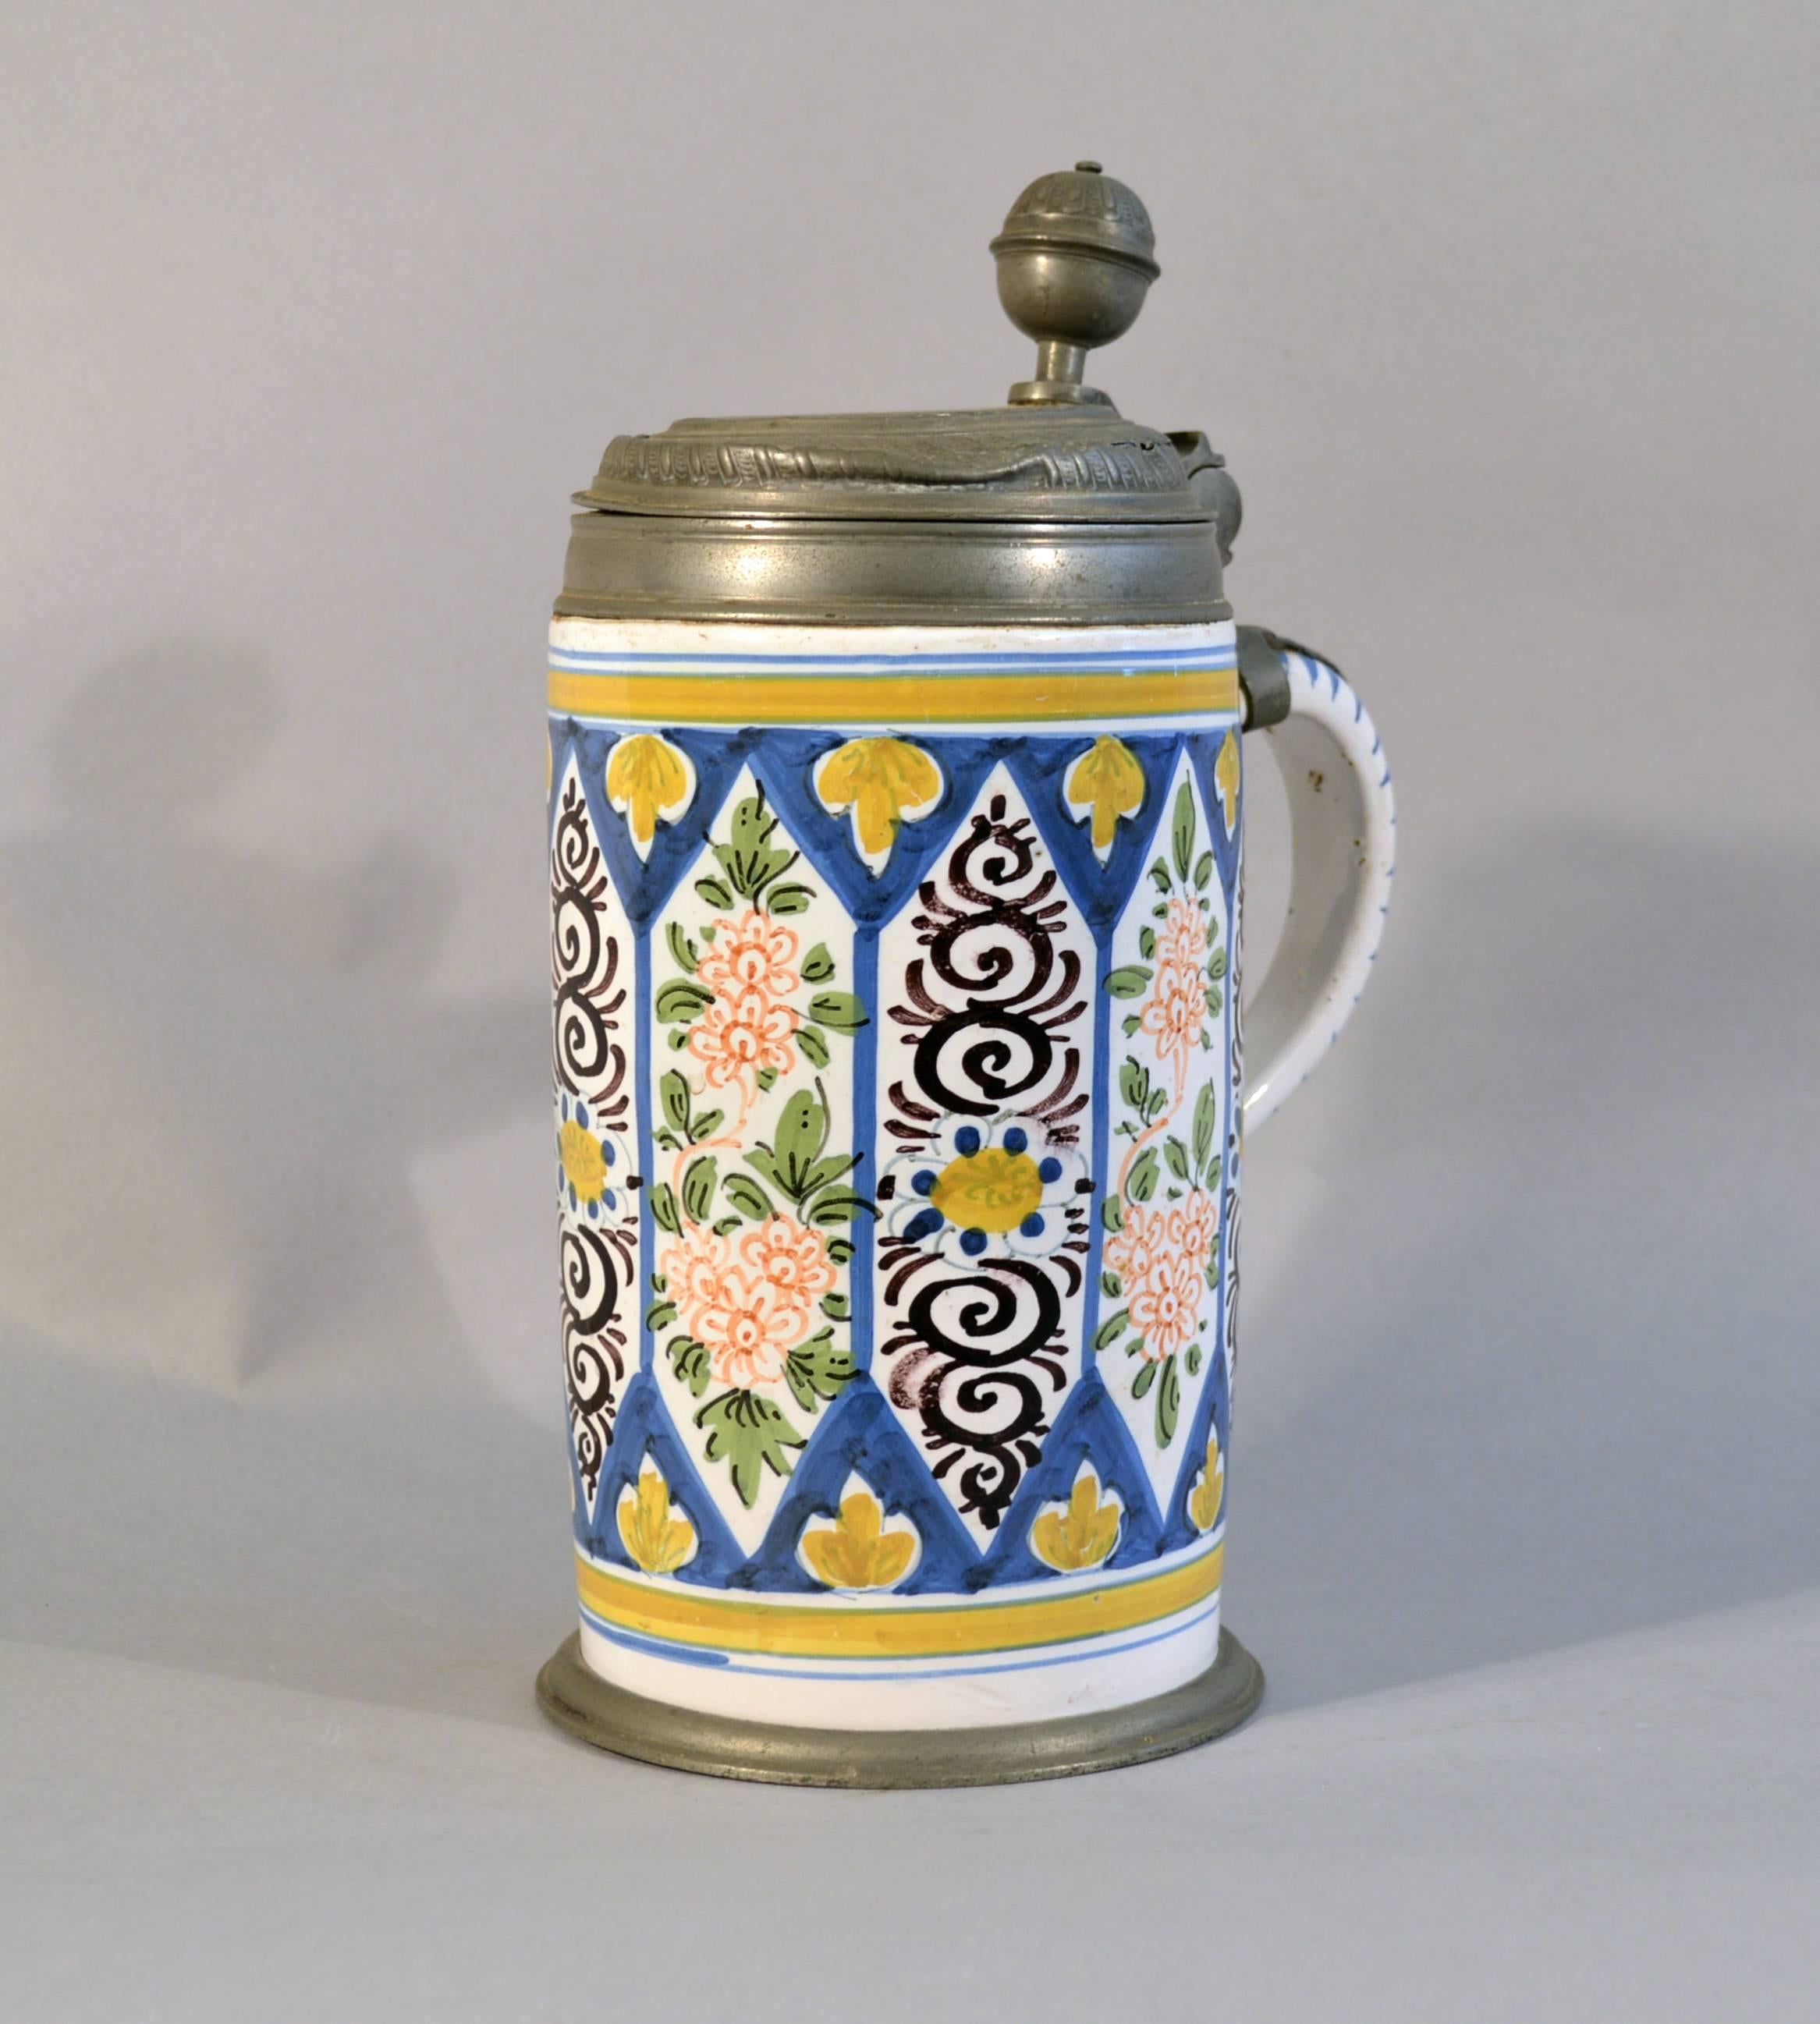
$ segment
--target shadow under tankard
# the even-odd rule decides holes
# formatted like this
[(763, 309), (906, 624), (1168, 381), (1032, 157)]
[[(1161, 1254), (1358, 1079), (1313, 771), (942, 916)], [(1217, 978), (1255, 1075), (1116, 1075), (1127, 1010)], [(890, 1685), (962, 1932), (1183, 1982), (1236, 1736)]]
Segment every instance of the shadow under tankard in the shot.
[[(1372, 1182), (1296, 1239), (1311, 1263), (1242, 1338), (1235, 1473), (1233, 1618), (1266, 1660), (1275, 1710), (1355, 1695), (1813, 1586), (1820, 1578), (1812, 1489), (1820, 1248), (1806, 1239), (1818, 1183), (1812, 1092), (1820, 1080), (1809, 949), (1789, 925), (1791, 895), (1820, 890), (1820, 864), (1776, 845), (1584, 825), (1505, 834), (1403, 896), (1404, 917), (1345, 1069), (1356, 1091), (1341, 1168)], [(1267, 1203), (1278, 1150), (1334, 1128), (1310, 1104), (1254, 1153), (1249, 1182)], [(1324, 1343), (1345, 1345), (1336, 1374), (1273, 1421), (1272, 1396)]]

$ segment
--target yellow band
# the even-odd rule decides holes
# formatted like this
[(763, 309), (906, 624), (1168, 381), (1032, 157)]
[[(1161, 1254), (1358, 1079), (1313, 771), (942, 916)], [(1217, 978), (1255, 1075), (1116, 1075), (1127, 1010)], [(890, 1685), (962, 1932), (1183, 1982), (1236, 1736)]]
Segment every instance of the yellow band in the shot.
[(964, 676), (904, 673), (849, 676), (644, 674), (549, 670), (549, 704), (555, 710), (624, 722), (736, 724), (934, 724), (1069, 720), (1098, 720), (1233, 713), (1240, 700), (1235, 668), (1041, 672)]
[(1220, 1588), (1224, 1546), (1216, 1544), (1206, 1553), (1158, 1575), (1056, 1596), (927, 1606), (855, 1607), (839, 1603), (767, 1603), (685, 1586), (640, 1582), (578, 1556), (578, 1583), (582, 1605), (613, 1627), (659, 1640), (731, 1652), (810, 1657), (911, 1657), (981, 1654), (1073, 1641), (1139, 1626), (1174, 1615), (1212, 1596)]

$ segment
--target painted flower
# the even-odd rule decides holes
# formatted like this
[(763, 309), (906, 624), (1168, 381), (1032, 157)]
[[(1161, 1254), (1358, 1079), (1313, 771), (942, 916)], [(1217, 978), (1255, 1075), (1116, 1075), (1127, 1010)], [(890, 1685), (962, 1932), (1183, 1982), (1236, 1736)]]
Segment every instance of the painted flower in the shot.
[(697, 962), (696, 974), (703, 986), (718, 996), (734, 999), (755, 991), (770, 999), (785, 999), (798, 988), (802, 980), (795, 963), (800, 943), (795, 930), (754, 909), (748, 909), (738, 920), (717, 919), (714, 940), (704, 948)]
[(881, 1182), (880, 1197), (890, 1204), (884, 1216), (887, 1234), (906, 1242), (932, 1246), (953, 1264), (969, 1266), (989, 1256), (1048, 1255), (1069, 1236), (1068, 1210), (1080, 1196), (1086, 1167), (1078, 1153), (1052, 1144), (1041, 1124), (1029, 1117), (1011, 1116), (987, 1123), (950, 1120), (927, 1151), (902, 1155), (891, 1162)]
[(1146, 1362), (1158, 1362), (1185, 1350), (1198, 1330), (1202, 1300), (1206, 1292), (1205, 1263), (1168, 1245), (1160, 1249), (1146, 1274), (1125, 1282), (1125, 1292), (1131, 1322), (1143, 1336), (1142, 1355)]
[[(789, 1353), (809, 1334), (809, 1295), (799, 1287), (783, 1286), (733, 1256), (729, 1239), (706, 1226), (689, 1223), (660, 1253), (657, 1262), (682, 1329), (705, 1347), (714, 1379), (723, 1386), (748, 1391), (781, 1378)], [(816, 1262), (804, 1257), (802, 1247), (786, 1235), (772, 1244), (772, 1263), (783, 1251), (789, 1251), (799, 1272), (815, 1277)]]
[(814, 1578), (829, 1587), (852, 1590), (893, 1587), (910, 1571), (921, 1542), (914, 1527), (902, 1517), (887, 1525), (880, 1499), (857, 1476), (850, 1476), (842, 1494), (837, 1516), (831, 1525), (805, 1528), (798, 1543), (801, 1556)]
[(560, 1094), (556, 1138), (559, 1173), (559, 1195), (571, 1211), (598, 1221), (604, 1212), (615, 1212), (622, 1204), (618, 1175), (623, 1165), (621, 1150), (613, 1135), (598, 1131), (598, 1121), (587, 1103), (565, 1091)]
[(641, 859), (648, 856), (659, 820), (674, 823), (695, 798), (695, 776), (693, 763), (681, 748), (655, 734), (641, 733), (621, 739), (613, 747), (606, 769), (605, 783), (609, 802), (615, 810), (625, 816), (633, 847)]
[(1161, 961), (1140, 1014), (1141, 1028), (1152, 1037), (1159, 1054), (1183, 1057), (1198, 1038), (1208, 1014), (1205, 976), (1200, 968), (1172, 961)]
[(1202, 1466), (1187, 1501), (1188, 1516), (1199, 1533), (1211, 1531), (1217, 1519), (1223, 1497), (1225, 1463), (1220, 1450), (1216, 1430), (1210, 1427)]
[(1197, 903), (1180, 893), (1174, 893), (1169, 897), (1165, 915), (1156, 933), (1156, 955), (1160, 964), (1174, 964), (1193, 970), (1201, 970), (1207, 961), (1209, 948), (1207, 922)]
[(1240, 742), (1236, 730), (1228, 729), (1216, 758), (1214, 771), (1215, 784), (1219, 795), (1224, 824), (1229, 836), (1234, 831), (1237, 817), (1237, 807), (1240, 778)]
[(919, 820), (933, 812), (942, 797), (943, 779), (938, 764), (927, 752), (903, 739), (884, 735), (850, 739), (826, 755), (816, 764), (812, 781), (817, 798), (831, 815), (851, 808), (855, 847), (876, 877), (887, 860), (902, 822)]
[(820, 1231), (805, 1226), (788, 1215), (780, 1215), (746, 1232), (738, 1241), (740, 1263), (754, 1278), (807, 1304), (834, 1288), (837, 1274), (828, 1253), (827, 1241)]
[(747, 988), (727, 996), (717, 996), (705, 1007), (688, 1031), (688, 1049), (703, 1065), (708, 1085), (718, 1088), (737, 1083), (750, 1098), (756, 1092), (758, 1075), (766, 1069), (783, 1075), (794, 1067), (796, 1054), (793, 1037), (802, 1020), (797, 1010), (761, 988)]
[(1167, 1240), (1166, 1212), (1158, 1206), (1127, 1204), (1124, 1211), (1124, 1222), (1119, 1229), (1106, 1235), (1103, 1252), (1105, 1265), (1128, 1287), (1143, 1282), (1152, 1271)]
[(1136, 814), (1144, 800), (1145, 784), (1141, 764), (1128, 746), (1117, 738), (1103, 735), (1074, 762), (1066, 779), (1063, 796), (1075, 820), (1091, 820), (1091, 842), (1095, 854), (1103, 862), (1110, 855), (1119, 820)]
[(1217, 1245), (1220, 1208), (1217, 1198), (1208, 1189), (1192, 1188), (1180, 1205), (1172, 1206), (1167, 1213), (1170, 1241), (1195, 1260), (1204, 1274)]
[(1091, 1467), (1083, 1463), (1066, 1504), (1045, 1507), (1030, 1526), (1029, 1544), (1036, 1556), (1059, 1571), (1073, 1572), (1099, 1566), (1110, 1556), (1117, 1540), (1122, 1513), (1122, 1505), (1115, 1494), (1102, 1501), (1100, 1480)]
[(643, 1460), (636, 1485), (628, 1483), (622, 1490), (616, 1509), (617, 1527), (628, 1556), (639, 1568), (651, 1574), (670, 1574), (687, 1564), (696, 1553), (698, 1542), (695, 1530), (685, 1516), (673, 1516), (669, 1485), (648, 1454)]

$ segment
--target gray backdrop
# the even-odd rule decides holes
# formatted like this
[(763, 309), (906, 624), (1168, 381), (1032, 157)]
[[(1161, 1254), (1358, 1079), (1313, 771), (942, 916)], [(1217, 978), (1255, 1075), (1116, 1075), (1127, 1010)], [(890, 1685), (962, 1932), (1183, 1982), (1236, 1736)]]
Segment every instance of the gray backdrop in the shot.
[[(13, 6), (0, 21), (0, 2012), (13, 2019), (772, 2018), (1789, 2018), (1812, 2015), (1820, 1836), (1817, 940), (1815, 19), (1811, 6), (860, 6), (369, 5)], [(1228, 1608), (1271, 1682), (1252, 1727), (1194, 1758), (1048, 1788), (903, 1797), (778, 1793), (668, 1776), (584, 1753), (541, 1725), (530, 1682), (570, 1617), (546, 1112), (541, 651), (567, 509), (609, 434), (691, 412), (993, 403), (1029, 362), (996, 306), (985, 243), (1025, 181), (1091, 152), (1150, 202), (1165, 273), (1137, 328), (1095, 370), (1130, 415), (1210, 431), (1245, 487), (1238, 607), (1331, 651), (1368, 697), (1398, 771), (1403, 874), (1378, 978), (1345, 1044), (1253, 1155)], [(1258, 798), (1257, 937), (1282, 889), (1281, 798)]]

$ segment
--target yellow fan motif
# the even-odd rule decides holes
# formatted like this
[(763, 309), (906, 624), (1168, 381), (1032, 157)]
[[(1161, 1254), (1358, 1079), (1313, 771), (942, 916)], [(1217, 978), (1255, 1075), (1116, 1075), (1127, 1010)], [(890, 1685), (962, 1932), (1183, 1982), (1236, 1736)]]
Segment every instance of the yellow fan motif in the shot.
[(1210, 1429), (1205, 1451), (1204, 1467), (1188, 1499), (1188, 1515), (1199, 1533), (1212, 1530), (1219, 1516), (1223, 1495), (1224, 1465), (1216, 1432)]
[(1224, 826), (1228, 835), (1233, 831), (1236, 820), (1238, 794), (1240, 779), (1240, 757), (1238, 737), (1236, 730), (1228, 729), (1215, 763), (1214, 778), (1220, 799)]
[(886, 735), (851, 739), (824, 757), (816, 767), (813, 780), (816, 797), (831, 815), (851, 808), (856, 848), (876, 876), (888, 857), (902, 822), (919, 820), (933, 811), (943, 794), (943, 777), (936, 762), (928, 754), (907, 741)]
[(605, 782), (609, 801), (615, 810), (626, 816), (633, 844), (640, 858), (648, 856), (659, 820), (673, 824), (693, 799), (695, 783), (693, 764), (681, 750), (656, 734), (641, 733), (622, 739), (613, 747), (606, 770)]
[(1096, 856), (1103, 861), (1110, 853), (1118, 820), (1136, 813), (1144, 799), (1145, 782), (1140, 763), (1128, 746), (1115, 737), (1103, 735), (1073, 764), (1066, 778), (1063, 794), (1076, 820), (1091, 820), (1091, 841)]
[(616, 1512), (618, 1531), (627, 1553), (637, 1567), (649, 1574), (673, 1573), (692, 1558), (698, 1546), (695, 1528), (684, 1516), (672, 1516), (670, 1490), (665, 1479), (648, 1457), (644, 1461), (636, 1485), (627, 1485), (622, 1493)]
[(1052, 1505), (1042, 1511), (1030, 1527), (1031, 1550), (1044, 1563), (1059, 1571), (1073, 1572), (1097, 1567), (1113, 1552), (1120, 1528), (1121, 1507), (1115, 1497), (1101, 1503), (1099, 1480), (1092, 1468), (1081, 1469), (1066, 1506)]
[(814, 1576), (830, 1587), (846, 1590), (886, 1589), (894, 1586), (909, 1571), (919, 1545), (918, 1534), (905, 1520), (901, 1528), (884, 1529), (884, 1512), (878, 1497), (855, 1480), (843, 1496), (834, 1524), (805, 1530), (799, 1542), (802, 1556)]

